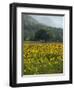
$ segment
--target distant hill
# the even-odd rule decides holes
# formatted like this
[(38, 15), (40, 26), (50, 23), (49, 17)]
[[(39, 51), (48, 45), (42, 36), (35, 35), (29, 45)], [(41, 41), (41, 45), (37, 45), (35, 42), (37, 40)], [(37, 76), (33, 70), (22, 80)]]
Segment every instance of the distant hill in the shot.
[(24, 40), (34, 40), (35, 34), (35, 33), (41, 29), (47, 30), (45, 31), (52, 37), (48, 40), (51, 41), (63, 41), (63, 29), (61, 28), (57, 28), (44, 25), (41, 23), (40, 23), (32, 17), (28, 15), (24, 14), (22, 14), (22, 28), (23, 32)]

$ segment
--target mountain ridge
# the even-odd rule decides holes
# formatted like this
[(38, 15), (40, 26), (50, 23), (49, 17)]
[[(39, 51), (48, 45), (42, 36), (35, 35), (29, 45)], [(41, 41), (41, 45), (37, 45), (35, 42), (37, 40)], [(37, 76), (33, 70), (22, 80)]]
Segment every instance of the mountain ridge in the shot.
[(24, 40), (32, 40), (33, 39), (36, 32), (42, 29), (45, 29), (47, 33), (53, 34), (52, 35), (53, 40), (54, 39), (57, 38), (57, 34), (62, 41), (63, 41), (63, 29), (62, 28), (58, 28), (44, 25), (45, 24), (40, 23), (32, 17), (30, 15), (22, 14), (22, 28), (24, 35)]

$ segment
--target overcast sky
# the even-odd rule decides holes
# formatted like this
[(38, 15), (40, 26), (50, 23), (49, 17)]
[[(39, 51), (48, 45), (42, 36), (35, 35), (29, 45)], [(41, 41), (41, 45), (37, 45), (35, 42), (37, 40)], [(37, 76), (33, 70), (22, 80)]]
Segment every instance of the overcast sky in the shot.
[(45, 24), (45, 25), (54, 27), (63, 28), (64, 24), (64, 16), (55, 16), (49, 15), (51, 16), (38, 15), (29, 15), (31, 16), (39, 22)]

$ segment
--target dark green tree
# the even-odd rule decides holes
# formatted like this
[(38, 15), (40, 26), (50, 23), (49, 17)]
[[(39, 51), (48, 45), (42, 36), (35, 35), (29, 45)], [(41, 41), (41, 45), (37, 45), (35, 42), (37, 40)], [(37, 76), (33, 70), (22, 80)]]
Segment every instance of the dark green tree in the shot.
[(38, 31), (35, 33), (35, 38), (33, 38), (37, 41), (42, 41), (40, 40), (47, 42), (45, 41), (49, 41), (49, 35), (46, 30), (42, 29)]

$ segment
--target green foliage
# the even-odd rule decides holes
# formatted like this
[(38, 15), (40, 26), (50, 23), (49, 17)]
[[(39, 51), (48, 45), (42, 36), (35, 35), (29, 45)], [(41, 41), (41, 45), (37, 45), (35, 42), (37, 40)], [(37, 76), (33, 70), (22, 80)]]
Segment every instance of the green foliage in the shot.
[(37, 41), (43, 40), (44, 41), (48, 41), (49, 40), (49, 36), (46, 30), (42, 29), (38, 31), (35, 33), (35, 38), (33, 38)]
[(63, 48), (62, 44), (56, 43), (50, 43), (52, 44), (48, 43), (38, 43), (34, 44), (36, 43), (32, 43), (30, 42), (29, 44), (29, 42), (26, 44), (24, 44), (24, 75), (40, 74), (50, 74), (63, 73)]

